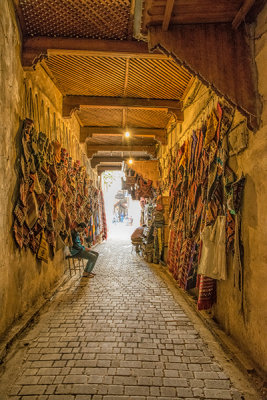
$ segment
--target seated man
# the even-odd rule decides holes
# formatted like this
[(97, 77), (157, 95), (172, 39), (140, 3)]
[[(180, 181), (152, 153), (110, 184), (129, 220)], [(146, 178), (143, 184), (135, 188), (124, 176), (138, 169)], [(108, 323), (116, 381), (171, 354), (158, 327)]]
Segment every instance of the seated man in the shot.
[(136, 246), (135, 247), (136, 252), (138, 253), (140, 249), (140, 245), (142, 244), (143, 238), (144, 229), (146, 226), (145, 224), (141, 226), (135, 229), (136, 230), (132, 233), (131, 238), (132, 245)]
[(89, 250), (89, 248), (85, 248), (82, 244), (80, 239), (80, 235), (84, 230), (86, 228), (86, 224), (84, 223), (79, 223), (75, 229), (72, 229), (71, 233), (73, 245), (70, 249), (70, 251), (73, 257), (77, 256), (78, 257), (83, 258), (88, 260), (87, 264), (85, 268), (83, 276), (86, 277), (93, 278), (95, 275), (92, 271), (94, 267), (97, 260), (99, 254), (97, 252)]

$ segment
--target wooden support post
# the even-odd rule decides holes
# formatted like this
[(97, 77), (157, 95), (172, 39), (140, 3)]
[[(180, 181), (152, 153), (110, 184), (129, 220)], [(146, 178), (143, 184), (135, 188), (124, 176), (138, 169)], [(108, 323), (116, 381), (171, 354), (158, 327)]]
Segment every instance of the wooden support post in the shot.
[(165, 8), (165, 11), (162, 25), (162, 29), (163, 31), (167, 31), (169, 27), (170, 19), (171, 21), (171, 16), (174, 4), (174, 0), (167, 0)]

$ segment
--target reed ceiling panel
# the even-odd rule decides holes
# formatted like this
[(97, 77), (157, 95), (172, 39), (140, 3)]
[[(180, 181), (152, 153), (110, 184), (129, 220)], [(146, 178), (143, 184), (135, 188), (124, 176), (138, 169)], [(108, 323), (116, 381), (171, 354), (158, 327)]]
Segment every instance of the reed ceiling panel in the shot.
[(96, 108), (81, 107), (81, 109), (78, 113), (79, 118), (84, 126), (107, 126), (122, 127), (122, 109)]
[(130, 60), (129, 67), (128, 83), (126, 93), (128, 97), (160, 98), (165, 99), (176, 99), (178, 100), (182, 98), (185, 91), (191, 78), (191, 76), (184, 68), (179, 66), (171, 59), (155, 59), (137, 58)]
[(25, 29), (24, 34), (28, 36), (70, 37), (81, 38), (106, 39), (115, 39), (126, 40), (129, 35), (131, 0), (85, 0), (87, 1), (76, 0), (19, 0), (19, 4), (23, 14)]
[(96, 57), (68, 55), (50, 55), (46, 62), (55, 79), (58, 86), (63, 94), (95, 96), (120, 96), (123, 92), (125, 76), (125, 66), (126, 60), (122, 58), (108, 57)]
[(158, 59), (141, 57), (129, 59), (129, 65), (128, 76), (126, 80), (126, 57), (118, 57), (70, 55), (49, 55), (48, 59), (45, 61), (50, 71), (54, 77), (59, 88), (63, 94), (74, 95), (125, 97), (165, 99), (182, 99), (191, 79), (191, 75), (184, 68), (179, 66), (172, 59)]
[(160, 110), (139, 109), (135, 109), (131, 108), (133, 109), (128, 109), (127, 114), (127, 123), (128, 127), (132, 127), (132, 128), (136, 127), (151, 128), (166, 128), (166, 126), (168, 122), (170, 117), (167, 113), (166, 111)]

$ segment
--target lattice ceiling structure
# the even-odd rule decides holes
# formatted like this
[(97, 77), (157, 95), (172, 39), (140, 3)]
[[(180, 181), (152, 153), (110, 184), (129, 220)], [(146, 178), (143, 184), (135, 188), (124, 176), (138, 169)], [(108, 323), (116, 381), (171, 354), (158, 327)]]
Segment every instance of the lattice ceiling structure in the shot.
[(131, 35), (131, 0), (88, 0), (84, 1), (78, 0), (20, 0), (19, 3), (25, 22), (25, 32), (27, 36), (69, 37), (78, 38), (107, 39), (127, 40)]
[[(118, 160), (119, 156), (123, 159), (130, 153), (139, 157), (155, 157), (155, 143), (166, 141), (166, 127), (171, 117), (179, 121), (183, 121), (182, 105), (184, 97), (192, 85), (193, 79), (190, 68), (177, 62), (172, 56), (157, 50), (152, 53), (148, 51), (147, 33), (152, 28), (159, 28), (166, 33), (169, 28), (184, 24), (211, 24), (232, 23), (237, 27), (254, 3), (259, 6), (264, 0), (220, 0), (216, 2), (212, 0), (52, 0), (13, 0), (23, 35), (22, 63), (26, 69), (41, 61), (43, 66), (52, 78), (63, 95), (63, 116), (68, 116), (74, 111), (81, 125), (81, 142), (88, 141), (88, 157), (96, 153), (109, 159), (112, 154)], [(123, 134), (126, 129), (131, 129), (132, 139), (125, 142)]]

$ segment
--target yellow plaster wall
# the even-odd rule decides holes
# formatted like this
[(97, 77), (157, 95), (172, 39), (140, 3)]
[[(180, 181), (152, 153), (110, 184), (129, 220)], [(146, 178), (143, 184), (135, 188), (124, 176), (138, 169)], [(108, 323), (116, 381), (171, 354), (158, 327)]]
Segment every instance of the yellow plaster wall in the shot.
[[(240, 347), (251, 357), (261, 370), (267, 372), (267, 305), (267, 215), (266, 211), (267, 197), (267, 87), (266, 76), (267, 54), (267, 35), (266, 31), (267, 19), (267, 5), (258, 17), (255, 34), (255, 57), (258, 73), (258, 87), (263, 106), (260, 129), (255, 133), (249, 132), (248, 148), (237, 156), (229, 157), (229, 164), (239, 178), (243, 172), (246, 178), (242, 209), (242, 238), (244, 249), (243, 311), (241, 307), (240, 297), (234, 289), (232, 259), (228, 259), (228, 279), (217, 283), (217, 302), (212, 311), (213, 315), (224, 330), (234, 338)], [(167, 179), (169, 163), (168, 159), (170, 152), (174, 150), (176, 144), (180, 144), (192, 134), (192, 130), (197, 128), (216, 102), (216, 96), (207, 106), (196, 122), (192, 123), (199, 112), (208, 101), (212, 92), (202, 84), (192, 105), (184, 110), (184, 123), (177, 125), (170, 123), (167, 146), (162, 146), (160, 153), (160, 161), (163, 171), (163, 181)], [(236, 112), (233, 127), (244, 118), (240, 113)], [(197, 84), (197, 80), (185, 100), (186, 105)]]
[(230, 266), (228, 270), (229, 278), (226, 282), (219, 282), (218, 287), (218, 300), (214, 312), (216, 318), (226, 331), (235, 337), (239, 343), (259, 366), (263, 370), (267, 372), (267, 259), (267, 215), (266, 211), (267, 197), (267, 82), (266, 77), (267, 55), (267, 35), (266, 31), (267, 19), (267, 4), (258, 17), (255, 33), (255, 57), (258, 73), (258, 88), (263, 106), (260, 129), (254, 134), (250, 132), (248, 148), (237, 156), (230, 157), (229, 162), (230, 167), (236, 172), (239, 177), (242, 171), (246, 178), (242, 211), (242, 239), (244, 247), (244, 270), (243, 293), (243, 312), (233, 290), (233, 273), (230, 259)]
[(62, 249), (57, 252), (54, 259), (47, 264), (37, 261), (35, 256), (28, 250), (19, 251), (13, 239), (12, 227), (13, 219), (12, 212), (17, 196), (17, 183), (20, 149), (20, 128), (25, 117), (32, 118), (38, 128), (48, 134), (50, 138), (59, 140), (68, 150), (73, 159), (80, 159), (87, 168), (92, 180), (96, 183), (97, 177), (87, 162), (85, 145), (79, 145), (79, 125), (75, 115), (68, 119), (63, 119), (61, 114), (62, 102), (62, 96), (41, 65), (37, 65), (36, 71), (23, 71), (20, 60), (21, 46), (21, 40), (13, 7), (11, 1), (1, 1), (0, 24), (0, 122), (0, 247), (1, 251), (0, 268), (0, 337), (7, 331), (9, 327), (33, 305), (39, 300), (44, 297), (60, 278), (64, 271), (64, 262)]

